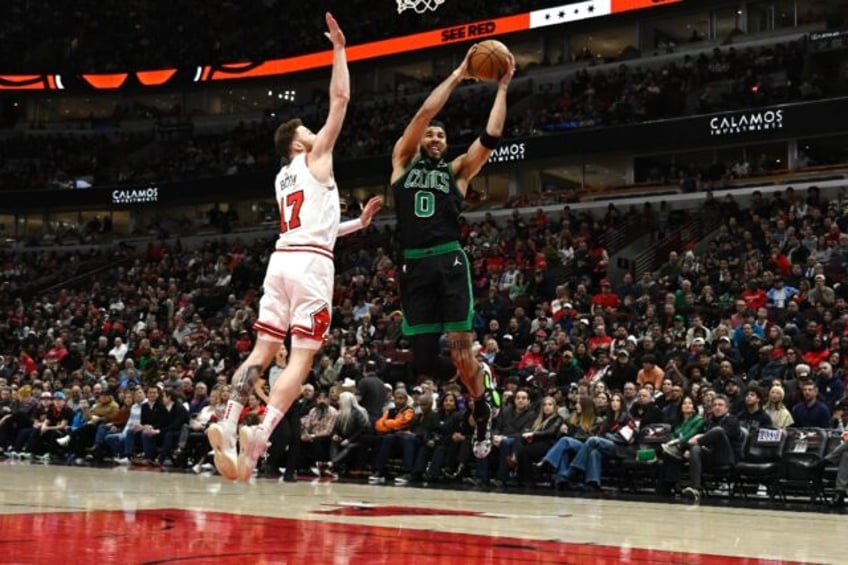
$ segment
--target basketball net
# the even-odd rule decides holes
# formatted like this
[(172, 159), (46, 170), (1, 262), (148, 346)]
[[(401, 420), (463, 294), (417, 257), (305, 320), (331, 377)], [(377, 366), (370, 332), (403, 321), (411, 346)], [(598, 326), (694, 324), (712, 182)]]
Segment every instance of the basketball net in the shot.
[(416, 13), (421, 14), (429, 10), (434, 11), (447, 0), (397, 0), (397, 10), (399, 14), (408, 9), (413, 9)]

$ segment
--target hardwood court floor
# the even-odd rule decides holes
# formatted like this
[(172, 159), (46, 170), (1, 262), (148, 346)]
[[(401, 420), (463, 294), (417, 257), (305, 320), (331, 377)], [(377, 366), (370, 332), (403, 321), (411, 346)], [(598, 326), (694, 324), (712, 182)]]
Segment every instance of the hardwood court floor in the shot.
[(675, 563), (700, 564), (775, 563), (845, 563), (844, 537), (848, 529), (847, 515), (629, 501), (320, 482), (285, 483), (263, 479), (250, 484), (233, 484), (215, 476), (116, 469), (84, 468), (8, 462), (0, 464), (0, 563), (41, 564), (238, 563), (388, 564), (519, 563)]

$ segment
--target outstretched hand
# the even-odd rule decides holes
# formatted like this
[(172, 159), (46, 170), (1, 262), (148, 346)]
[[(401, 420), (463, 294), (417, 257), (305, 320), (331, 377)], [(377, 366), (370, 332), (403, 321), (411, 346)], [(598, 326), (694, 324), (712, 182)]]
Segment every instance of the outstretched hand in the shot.
[(325, 16), (328, 31), (324, 34), (331, 42), (336, 50), (344, 47), (346, 42), (345, 37), (338, 23), (330, 12), (327, 12)]
[(383, 202), (383, 198), (380, 196), (375, 196), (367, 202), (361, 214), (360, 219), (363, 227), (369, 226), (375, 214), (381, 209)]

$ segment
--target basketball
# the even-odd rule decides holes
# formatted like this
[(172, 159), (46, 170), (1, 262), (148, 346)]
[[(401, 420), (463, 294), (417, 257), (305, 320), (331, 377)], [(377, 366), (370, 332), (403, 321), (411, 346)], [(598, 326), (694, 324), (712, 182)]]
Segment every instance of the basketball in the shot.
[(508, 71), (508, 58), (510, 53), (507, 47), (499, 41), (495, 40), (486, 40), (477, 44), (476, 48), (469, 58), (469, 73), (474, 77), (483, 81), (498, 81)]

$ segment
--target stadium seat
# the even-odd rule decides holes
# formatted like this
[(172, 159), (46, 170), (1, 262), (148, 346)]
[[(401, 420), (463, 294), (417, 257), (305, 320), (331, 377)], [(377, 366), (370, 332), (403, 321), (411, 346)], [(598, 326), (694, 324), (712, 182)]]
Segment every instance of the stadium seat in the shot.
[(783, 473), (778, 483), (781, 500), (785, 502), (787, 493), (802, 492), (810, 494), (811, 503), (824, 496), (822, 473), (816, 465), (824, 457), (828, 439), (826, 430), (818, 428), (789, 428), (783, 458)]
[[(748, 499), (745, 484), (765, 484), (769, 487), (776, 484), (782, 470), (782, 459), (787, 439), (787, 434), (785, 430), (774, 428), (761, 428), (750, 433), (743, 451), (742, 459), (735, 465), (736, 483), (744, 498)], [(770, 488), (769, 493), (771, 497), (776, 493), (776, 489)]]

